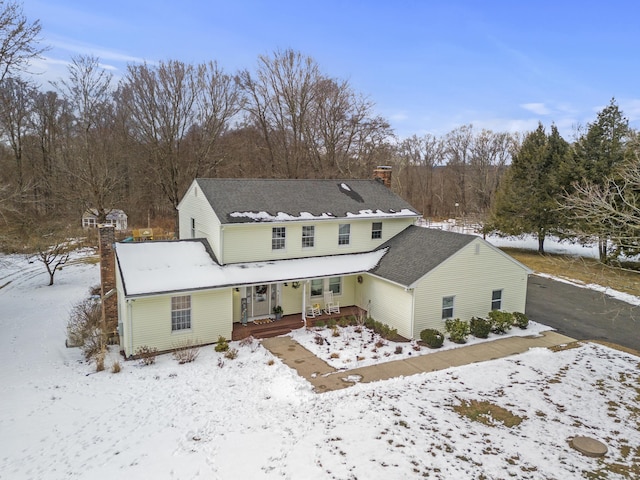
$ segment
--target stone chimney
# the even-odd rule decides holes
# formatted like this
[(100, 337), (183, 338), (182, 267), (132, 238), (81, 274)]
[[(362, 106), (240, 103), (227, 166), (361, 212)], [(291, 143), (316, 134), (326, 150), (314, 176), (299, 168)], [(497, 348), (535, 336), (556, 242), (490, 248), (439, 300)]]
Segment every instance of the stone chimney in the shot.
[(383, 183), (387, 188), (391, 188), (391, 184), (392, 168), (391, 166), (379, 166), (374, 169), (373, 176), (374, 179)]
[(101, 289), (101, 298), (102, 314), (105, 321), (107, 335), (117, 330), (118, 318), (116, 287), (115, 264), (114, 244), (115, 240), (115, 229), (113, 225), (99, 225), (99, 247), (100, 267)]

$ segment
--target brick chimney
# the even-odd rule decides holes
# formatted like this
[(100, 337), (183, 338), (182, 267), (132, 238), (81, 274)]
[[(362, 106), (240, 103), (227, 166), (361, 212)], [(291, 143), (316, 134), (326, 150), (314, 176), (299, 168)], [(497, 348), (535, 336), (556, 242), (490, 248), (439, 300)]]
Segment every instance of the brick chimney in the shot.
[(99, 247), (102, 309), (102, 313), (105, 320), (107, 333), (109, 334), (117, 329), (118, 320), (117, 297), (115, 293), (116, 289), (115, 262), (114, 246), (115, 238), (115, 229), (113, 225), (99, 225)]
[(387, 188), (391, 188), (391, 184), (392, 168), (391, 166), (379, 166), (374, 169), (373, 176), (374, 179), (383, 183)]

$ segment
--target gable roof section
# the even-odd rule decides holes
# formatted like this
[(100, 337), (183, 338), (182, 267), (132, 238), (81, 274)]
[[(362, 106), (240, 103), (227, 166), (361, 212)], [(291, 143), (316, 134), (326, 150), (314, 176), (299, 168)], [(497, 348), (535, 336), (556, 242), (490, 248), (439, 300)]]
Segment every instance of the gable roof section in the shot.
[(401, 216), (405, 217), (420, 216), (413, 207), (378, 181), (371, 180), (277, 179), (218, 179), (200, 178), (195, 180), (223, 224), (263, 222), (272, 222), (329, 218), (345, 218), (360, 217), (364, 218)]
[(446, 231), (415, 226), (410, 226), (383, 244), (380, 248), (389, 248), (388, 252), (381, 260), (378, 266), (371, 270), (371, 273), (394, 282), (408, 287), (470, 243), (479, 237)]

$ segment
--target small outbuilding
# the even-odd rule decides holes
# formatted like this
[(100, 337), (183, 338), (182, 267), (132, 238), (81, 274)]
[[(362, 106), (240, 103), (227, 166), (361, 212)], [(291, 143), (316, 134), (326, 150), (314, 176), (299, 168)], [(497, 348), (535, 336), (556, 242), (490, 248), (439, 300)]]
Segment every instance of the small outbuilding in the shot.
[[(113, 225), (116, 230), (126, 230), (128, 223), (128, 217), (124, 211), (119, 209), (109, 209), (104, 223), (108, 225)], [(84, 213), (82, 217), (82, 228), (95, 228), (99, 225), (98, 219), (99, 215), (97, 209), (93, 208), (89, 208)]]

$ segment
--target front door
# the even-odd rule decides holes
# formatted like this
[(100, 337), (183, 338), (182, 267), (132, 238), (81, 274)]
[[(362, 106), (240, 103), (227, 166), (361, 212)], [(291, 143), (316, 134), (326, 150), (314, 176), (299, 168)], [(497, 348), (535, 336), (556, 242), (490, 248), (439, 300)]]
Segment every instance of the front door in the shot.
[(264, 317), (268, 316), (271, 312), (271, 308), (270, 303), (271, 297), (270, 293), (271, 289), (271, 285), (266, 284), (264, 285), (255, 285), (252, 289), (253, 298), (252, 299), (252, 305), (253, 309), (252, 314), (253, 317)]

